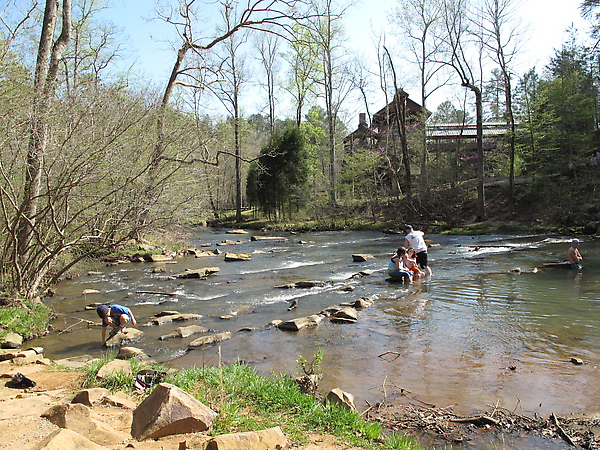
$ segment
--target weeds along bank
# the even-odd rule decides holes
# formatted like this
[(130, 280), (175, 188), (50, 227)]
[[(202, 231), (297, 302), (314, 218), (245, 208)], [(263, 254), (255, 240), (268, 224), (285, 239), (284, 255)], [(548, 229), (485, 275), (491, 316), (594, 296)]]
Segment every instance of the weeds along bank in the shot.
[[(301, 392), (297, 383), (288, 376), (278, 375), (267, 377), (259, 375), (247, 364), (237, 363), (227, 366), (196, 368), (174, 371), (155, 366), (156, 370), (166, 373), (161, 381), (182, 389), (218, 414), (209, 429), (203, 432), (190, 432), (183, 435), (166, 435), (157, 440), (136, 440), (131, 436), (136, 408), (151, 394), (155, 386), (134, 390), (135, 375), (142, 367), (136, 360), (122, 361), (118, 370), (106, 371), (107, 367), (117, 361), (108, 356), (90, 361), (81, 369), (67, 369), (68, 361), (57, 361), (50, 365), (35, 364), (29, 367), (25, 365), (9, 368), (7, 362), (3, 363), (3, 371), (12, 372), (19, 369), (38, 384), (25, 391), (0, 387), (0, 403), (3, 407), (3, 416), (0, 421), (4, 429), (10, 430), (10, 438), (6, 441), (18, 448), (36, 446), (61, 428), (66, 428), (83, 435), (93, 441), (106, 438), (106, 433), (94, 433), (67, 421), (61, 424), (51, 419), (52, 411), (62, 410), (75, 397), (90, 399), (89, 414), (101, 429), (110, 429), (115, 436), (120, 436), (119, 442), (109, 448), (119, 449), (134, 446), (139, 449), (180, 448), (182, 439), (187, 448), (205, 449), (209, 438), (225, 434), (261, 431), (279, 427), (290, 447), (330, 450), (355, 449), (377, 449), (416, 450), (421, 448), (415, 441), (401, 434), (384, 434), (380, 423), (366, 421), (357, 413), (332, 403), (325, 403), (314, 396)], [(86, 388), (102, 387), (113, 394), (103, 406), (95, 405), (96, 392), (88, 396), (76, 395)], [(315, 370), (318, 364), (306, 363), (300, 367)], [(30, 402), (36, 398), (41, 398), (37, 409), (31, 407)]]

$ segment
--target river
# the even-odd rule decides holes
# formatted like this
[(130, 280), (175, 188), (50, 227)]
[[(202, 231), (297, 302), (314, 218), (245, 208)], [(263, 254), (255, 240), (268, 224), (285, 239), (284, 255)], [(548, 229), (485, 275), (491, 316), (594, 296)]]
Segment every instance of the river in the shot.
[[(181, 257), (174, 263), (129, 263), (112, 267), (98, 266), (97, 273), (62, 282), (55, 287), (56, 296), (44, 300), (60, 314), (52, 326), (69, 333), (54, 332), (29, 344), (44, 347), (46, 356), (54, 359), (83, 354), (101, 356), (100, 328), (89, 328), (75, 318), (98, 321), (95, 311), (85, 310), (85, 305), (96, 302), (118, 303), (132, 308), (145, 335), (136, 345), (156, 360), (178, 368), (218, 363), (218, 348), (225, 364), (241, 358), (262, 373), (283, 372), (297, 375), (299, 355), (309, 359), (321, 348), (323, 352), (321, 391), (338, 387), (355, 395), (359, 410), (402, 388), (423, 401), (440, 406), (450, 406), (463, 415), (495, 403), (525, 416), (599, 411), (600, 407), (600, 334), (597, 329), (600, 316), (600, 242), (584, 238), (580, 248), (584, 258), (584, 270), (577, 272), (558, 268), (533, 270), (545, 262), (564, 260), (571, 238), (534, 235), (506, 236), (461, 236), (427, 235), (433, 277), (409, 286), (385, 282), (388, 258), (403, 241), (403, 236), (376, 232), (319, 232), (293, 235), (276, 233), (287, 241), (250, 241), (254, 232), (244, 235), (226, 234), (226, 230), (198, 229), (191, 245), (199, 248), (202, 244), (236, 253), (253, 253), (251, 261), (225, 263), (223, 255), (205, 258)], [(325, 320), (317, 327), (290, 333), (265, 326), (276, 318), (284, 320), (314, 314), (329, 306), (362, 298), (374, 299), (373, 306), (360, 311), (357, 324), (335, 324)], [(234, 337), (214, 347), (186, 351), (187, 343), (199, 336), (162, 341), (157, 338), (192, 322), (218, 332), (231, 331)], [(151, 316), (165, 310), (202, 314), (201, 320), (144, 328)], [(221, 268), (217, 276), (206, 279), (168, 279), (168, 275), (208, 266)], [(304, 280), (326, 281), (325, 286), (308, 289), (279, 289), (275, 286)], [(365, 263), (353, 263), (352, 254), (372, 254)], [(227, 239), (245, 241), (240, 245), (214, 246)], [(374, 270), (367, 278), (350, 278), (363, 269)], [(139, 291), (169, 292), (174, 296), (135, 293)], [(298, 308), (288, 312), (291, 300), (298, 299)], [(571, 363), (573, 356), (585, 361), (581, 366)], [(163, 266), (167, 273), (153, 273), (156, 266)], [(100, 293), (82, 294), (85, 289), (96, 289)], [(352, 292), (339, 289), (352, 284)], [(521, 273), (509, 272), (519, 266)]]

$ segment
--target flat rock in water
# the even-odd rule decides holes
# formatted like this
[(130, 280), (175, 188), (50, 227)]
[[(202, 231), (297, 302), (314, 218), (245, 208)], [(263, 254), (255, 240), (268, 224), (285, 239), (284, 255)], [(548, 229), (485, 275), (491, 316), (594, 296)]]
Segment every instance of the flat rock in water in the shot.
[(374, 258), (374, 256), (369, 254), (353, 254), (352, 257), (354, 262), (364, 262), (370, 259)]
[(251, 260), (251, 254), (244, 254), (226, 253), (225, 256), (225, 261), (228, 262), (243, 261), (247, 261)]
[(144, 334), (143, 332), (134, 328), (124, 328), (126, 329), (118, 333), (106, 341), (106, 347), (120, 347), (124, 345), (139, 341)]
[(246, 243), (243, 241), (236, 241), (226, 240), (216, 244), (217, 246), (232, 245), (240, 245)]
[(570, 264), (566, 261), (563, 261), (559, 262), (552, 262), (544, 263), (539, 266), (539, 268), (555, 268), (566, 269), (570, 269)]
[(216, 343), (224, 341), (231, 338), (231, 332), (224, 332), (220, 333), (201, 337), (195, 340), (188, 344), (188, 348), (192, 348), (208, 346)]
[(95, 289), (87, 289), (83, 290), (82, 294), (85, 295), (97, 293), (101, 292), (100, 291)]
[(208, 328), (196, 325), (193, 325), (185, 327), (180, 327), (177, 329), (177, 333), (178, 333), (180, 337), (185, 338), (195, 334), (205, 333), (209, 331), (209, 329)]
[(173, 310), (166, 310), (168, 311), (163, 311), (156, 314), (155, 315), (154, 317), (161, 317), (168, 316), (179, 315), (180, 313), (179, 311)]
[(151, 255), (146, 255), (144, 259), (150, 262), (156, 262), (169, 261), (173, 260), (173, 258), (169, 256), (161, 254), (149, 254)]
[(205, 267), (200, 269), (194, 270), (187, 270), (179, 274), (175, 275), (176, 278), (196, 278), (203, 279), (220, 271), (219, 267)]
[(271, 241), (286, 242), (288, 239), (284, 237), (272, 236), (252, 236), (250, 241)]
[(295, 287), (298, 288), (307, 288), (320, 287), (325, 285), (325, 283), (321, 281), (300, 281), (295, 283)]
[(313, 315), (306, 317), (302, 317), (282, 322), (277, 325), (278, 328), (285, 331), (298, 331), (303, 328), (319, 325), (323, 318), (323, 316), (319, 315)]

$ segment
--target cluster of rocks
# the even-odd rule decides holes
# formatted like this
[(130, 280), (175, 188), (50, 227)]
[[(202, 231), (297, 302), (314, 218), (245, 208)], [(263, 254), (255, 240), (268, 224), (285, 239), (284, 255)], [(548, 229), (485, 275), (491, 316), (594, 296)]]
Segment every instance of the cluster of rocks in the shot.
[[(19, 394), (7, 400), (5, 387), (0, 403), (8, 416), (13, 409), (25, 416), (35, 414), (53, 424), (52, 431), (42, 434), (39, 442), (30, 448), (39, 449), (60, 449), (143, 448), (144, 442), (173, 437), (178, 441), (173, 448), (202, 448), (207, 450), (254, 449), (282, 449), (289, 447), (289, 442), (279, 427), (250, 432), (227, 434), (211, 437), (205, 435), (219, 414), (177, 386), (163, 382), (156, 384), (149, 394), (140, 403), (137, 398), (122, 392), (112, 394), (105, 388), (78, 389), (73, 396), (62, 396), (63, 390), (49, 392), (42, 389), (32, 390), (36, 385), (34, 381), (28, 389), (19, 389)], [(66, 367), (77, 371), (93, 360), (90, 356), (51, 361), (43, 357), (43, 348), (32, 348), (25, 351), (5, 349), (0, 352), (0, 377), (14, 379), (16, 374), (26, 379), (18, 370), (35, 379), (42, 376), (41, 366)], [(116, 359), (103, 366), (97, 374), (99, 380), (117, 372), (132, 378), (132, 386), (135, 378), (129, 359), (135, 358), (143, 367), (156, 363), (136, 347), (121, 347)], [(339, 389), (334, 389), (327, 394), (325, 401), (356, 410), (353, 396)], [(111, 408), (111, 414), (106, 414), (106, 408)], [(6, 387), (12, 387), (8, 381)]]
[[(288, 447), (288, 441), (279, 427), (254, 432), (238, 433), (210, 437), (205, 434), (219, 414), (186, 392), (169, 383), (159, 383), (139, 405), (134, 398), (122, 392), (112, 394), (107, 389), (101, 388), (84, 389), (77, 392), (72, 399), (53, 397), (57, 392), (48, 393), (19, 389), (20, 394), (11, 399), (3, 401), (6, 410), (18, 407), (18, 401), (23, 400), (21, 411), (24, 415), (33, 413), (53, 424), (55, 429), (32, 448), (39, 449), (91, 449), (114, 448), (118, 445), (141, 448), (138, 443), (170, 436), (181, 436), (175, 447), (184, 448), (193, 441), (201, 448), (216, 450), (231, 449), (272, 449)], [(18, 353), (3, 349), (1, 366), (3, 378), (14, 378), (17, 368), (33, 378), (40, 375), (39, 364), (65, 366), (77, 370), (90, 361), (92, 357), (84, 357), (54, 361), (44, 359), (40, 349), (31, 349)], [(115, 360), (103, 366), (97, 375), (99, 379), (115, 372), (120, 372), (133, 378), (129, 358), (134, 357), (144, 364), (153, 362), (137, 348), (122, 348)], [(128, 433), (121, 427), (115, 427), (115, 420), (130, 424)], [(108, 416), (99, 412), (109, 407), (118, 409)], [(42, 401), (28, 402), (38, 396)], [(35, 409), (30, 406), (35, 402)]]
[(373, 301), (365, 297), (352, 302), (343, 303), (338, 306), (331, 306), (315, 314), (284, 321), (280, 320), (274, 320), (270, 324), (282, 330), (289, 331), (298, 331), (303, 328), (315, 326), (319, 325), (325, 318), (329, 317), (330, 321), (334, 323), (350, 324), (355, 323), (358, 319), (358, 310), (365, 308), (373, 304)]

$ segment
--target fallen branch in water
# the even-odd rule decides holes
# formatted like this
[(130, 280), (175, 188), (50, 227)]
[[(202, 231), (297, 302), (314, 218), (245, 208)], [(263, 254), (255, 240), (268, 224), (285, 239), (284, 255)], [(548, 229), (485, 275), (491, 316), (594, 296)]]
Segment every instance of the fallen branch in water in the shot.
[(136, 293), (143, 294), (149, 294), (164, 295), (171, 296), (175, 296), (178, 294), (165, 292), (155, 291), (136, 291)]
[(479, 416), (463, 418), (450, 418), (449, 421), (459, 423), (471, 423), (477, 425), (499, 425), (499, 421), (490, 417), (486, 415)]
[(93, 322), (83, 319), (79, 319), (78, 322), (77, 322), (62, 330), (58, 331), (57, 335), (58, 334), (62, 334), (68, 332), (70, 332), (70, 329), (83, 322), (87, 323), (88, 325), (93, 324)]
[(554, 423), (558, 430), (559, 434), (566, 442), (572, 446), (576, 447), (577, 445), (570, 436), (562, 427), (559, 422), (558, 419), (554, 413), (553, 414), (552, 412), (551, 417)]

